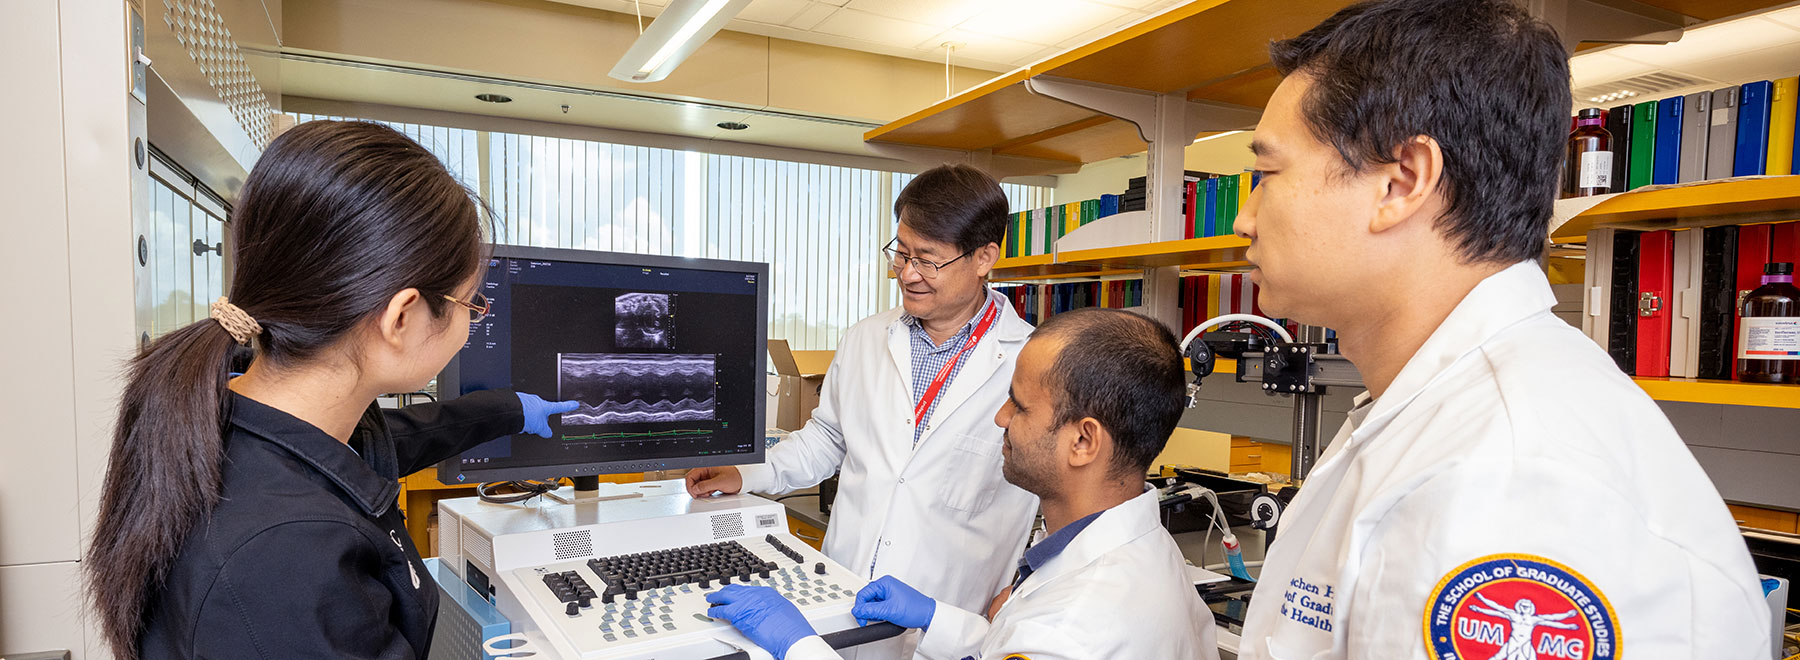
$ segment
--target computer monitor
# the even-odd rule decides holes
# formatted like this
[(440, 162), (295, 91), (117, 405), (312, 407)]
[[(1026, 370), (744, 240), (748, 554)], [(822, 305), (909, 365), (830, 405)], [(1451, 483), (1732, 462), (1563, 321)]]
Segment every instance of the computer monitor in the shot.
[(439, 479), (449, 484), (566, 477), (762, 462), (764, 451), (768, 305), (768, 264), (562, 249), (496, 246), (479, 288), (492, 302), (490, 315), (471, 329), (469, 341), (439, 376), (438, 390), (445, 400), (475, 391), (508, 388), (554, 400), (579, 400), (579, 410), (550, 417), (551, 439), (523, 434), (493, 440), (440, 463)]

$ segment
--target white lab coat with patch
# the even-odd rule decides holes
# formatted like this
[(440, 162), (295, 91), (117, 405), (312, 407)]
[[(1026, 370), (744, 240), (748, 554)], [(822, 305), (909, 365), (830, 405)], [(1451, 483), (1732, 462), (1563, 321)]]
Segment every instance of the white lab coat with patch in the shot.
[[(1659, 409), (1594, 343), (1549, 312), (1555, 300), (1540, 267), (1522, 262), (1484, 280), (1468, 294), (1405, 366), (1380, 400), (1369, 401), (1366, 392), (1282, 519), (1245, 619), (1241, 659), (1456, 659), (1430, 648), (1428, 607), (1442, 580), (1474, 560), (1501, 555), (1530, 555), (1564, 565), (1602, 597), (1616, 624), (1612, 658), (1767, 658), (1772, 632), (1752, 560), (1719, 494)], [(1532, 629), (1532, 646), (1500, 657), (1554, 660), (1595, 657), (1600, 645), (1572, 648), (1559, 635), (1579, 617)], [(1557, 613), (1574, 605), (1539, 602), (1538, 614)]]
[[(940, 602), (918, 648), (918, 656), (930, 660), (999, 660), (1016, 655), (1033, 660), (1217, 660), (1218, 652), (1213, 614), (1201, 600), (1187, 575), (1180, 549), (1160, 523), (1157, 491), (1152, 489), (1101, 514), (1057, 555), (1027, 577), (996, 614), (991, 624), (981, 615)], [(819, 638), (808, 638), (789, 649), (787, 660), (831, 660), (839, 657)]]
[(938, 600), (969, 610), (982, 610), (1007, 583), (1021, 554), (1038, 506), (1036, 497), (1006, 482), (1002, 474), (1002, 430), (993, 420), (1006, 399), (1017, 357), (1033, 329), (999, 293), (989, 291), (989, 299), (1001, 307), (1000, 317), (979, 343), (968, 351), (960, 371), (940, 392), (941, 399), (915, 449), (914, 443), (911, 341), (900, 307), (861, 320), (846, 333), (823, 383), (819, 403), (810, 422), (768, 451), (765, 463), (741, 468), (745, 491), (776, 494), (812, 486), (838, 472), (841, 480), (823, 545), (824, 554), (866, 578), (890, 574)]

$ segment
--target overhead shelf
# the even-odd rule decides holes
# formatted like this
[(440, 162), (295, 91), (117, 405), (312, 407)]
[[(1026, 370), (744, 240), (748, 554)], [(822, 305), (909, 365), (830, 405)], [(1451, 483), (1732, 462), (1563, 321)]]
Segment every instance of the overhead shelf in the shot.
[(1102, 113), (1028, 91), (1027, 81), (1040, 75), (1156, 94), (1184, 93), (1189, 100), (1253, 108), (1263, 107), (1279, 82), (1267, 59), (1269, 41), (1298, 35), (1347, 5), (1353, 0), (1200, 0), (1168, 11), (1090, 43), (1016, 70), (864, 134), (871, 143), (970, 151), (990, 150), (994, 155), (1026, 157), (1079, 165), (1144, 151), (1147, 143), (1133, 124)]
[(1233, 236), (1212, 237), (1062, 252), (1055, 255), (1038, 255), (1000, 260), (991, 276), (995, 281), (1087, 277), (1140, 272), (1144, 269), (1174, 266), (1192, 270), (1224, 270), (1249, 266), (1244, 256), (1250, 244), (1249, 240)]
[[(1792, 219), (1773, 215), (1790, 212), (1800, 216), (1800, 176), (1789, 175), (1724, 181), (1698, 185), (1617, 193), (1575, 216), (1552, 232), (1552, 241), (1559, 243), (1583, 243), (1588, 231), (1597, 227), (1612, 226), (1652, 230), (1658, 229)], [(1578, 203), (1583, 200), (1559, 200), (1558, 204)]]
[(1633, 378), (1654, 400), (1665, 401), (1800, 409), (1800, 385), (1781, 385), (1727, 381), (1672, 378)]

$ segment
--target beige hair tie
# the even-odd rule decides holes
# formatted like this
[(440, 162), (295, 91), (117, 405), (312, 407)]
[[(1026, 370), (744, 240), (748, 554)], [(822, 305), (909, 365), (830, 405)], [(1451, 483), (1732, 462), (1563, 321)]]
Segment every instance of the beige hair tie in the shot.
[(221, 296), (210, 305), (210, 317), (221, 325), (240, 345), (248, 345), (251, 339), (262, 334), (262, 327), (249, 315), (240, 308), (228, 302), (227, 297)]

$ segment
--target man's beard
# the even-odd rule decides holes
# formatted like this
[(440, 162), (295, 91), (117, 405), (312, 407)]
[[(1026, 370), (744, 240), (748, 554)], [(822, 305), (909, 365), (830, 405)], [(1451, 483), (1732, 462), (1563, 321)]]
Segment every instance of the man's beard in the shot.
[[(1026, 452), (1022, 443), (1013, 442), (1009, 431), (1003, 431), (1004, 440), (1013, 447), (1009, 454), (1003, 458), (1003, 477), (1010, 483), (1028, 492), (1041, 497), (1050, 490), (1050, 476), (1045, 466), (1039, 463), (1042, 459), (1033, 460), (1025, 457)], [(1041, 440), (1034, 443), (1033, 450), (1042, 450), (1045, 443)], [(1033, 451), (1036, 456), (1044, 455), (1044, 451)]]

